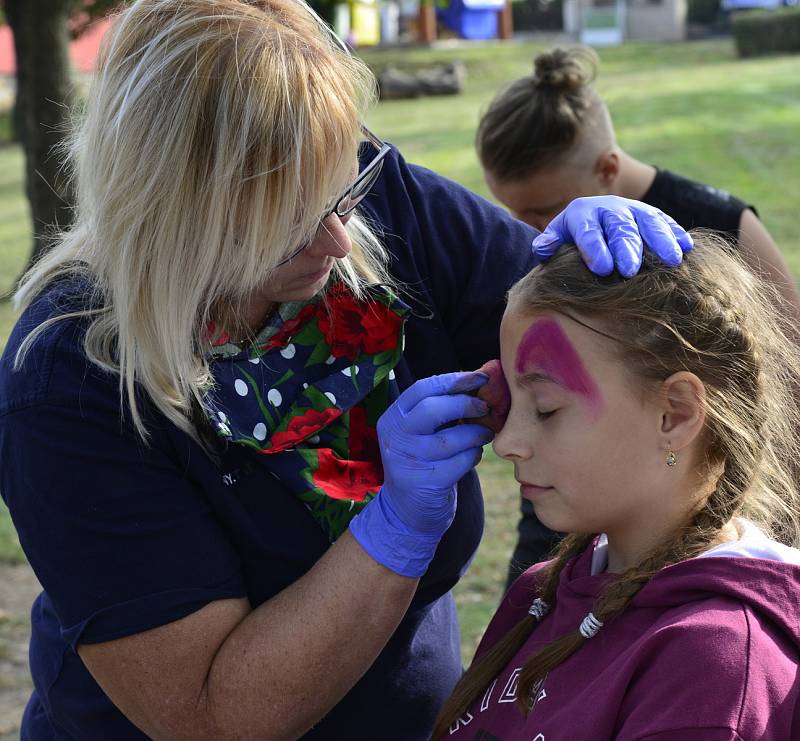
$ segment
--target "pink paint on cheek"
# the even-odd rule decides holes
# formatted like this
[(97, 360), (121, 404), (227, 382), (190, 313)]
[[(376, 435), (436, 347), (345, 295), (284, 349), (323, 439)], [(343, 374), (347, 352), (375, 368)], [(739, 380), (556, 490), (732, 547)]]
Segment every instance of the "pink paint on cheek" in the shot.
[(551, 319), (538, 320), (528, 328), (517, 349), (516, 370), (518, 376), (538, 371), (548, 376), (559, 385), (584, 398), (595, 416), (599, 415), (605, 408), (604, 400), (597, 386), (583, 365), (578, 354), (557, 322)]

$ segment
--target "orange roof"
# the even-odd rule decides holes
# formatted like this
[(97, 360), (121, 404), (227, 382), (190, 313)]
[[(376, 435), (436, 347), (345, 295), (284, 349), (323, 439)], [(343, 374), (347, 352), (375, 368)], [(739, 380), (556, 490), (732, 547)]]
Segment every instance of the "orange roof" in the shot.
[[(104, 19), (95, 23), (83, 34), (76, 40), (70, 43), (70, 57), (75, 69), (84, 73), (93, 71), (101, 38), (110, 24), (110, 20)], [(16, 71), (15, 57), (12, 32), (9, 26), (5, 25), (0, 28), (0, 75), (14, 75)]]

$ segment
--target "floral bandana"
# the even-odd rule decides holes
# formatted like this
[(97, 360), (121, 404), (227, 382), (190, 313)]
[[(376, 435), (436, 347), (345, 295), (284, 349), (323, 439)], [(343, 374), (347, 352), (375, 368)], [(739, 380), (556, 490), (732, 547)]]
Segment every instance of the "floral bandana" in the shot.
[(283, 304), (249, 349), (243, 350), (226, 336), (219, 337), (211, 354), (214, 385), (206, 396), (206, 414), (217, 434), (229, 442), (250, 447), (260, 452), (262, 464), (305, 504), (332, 543), (343, 533), (352, 518), (373, 498), (384, 481), (376, 430), (376, 421), (398, 394), (393, 372), (403, 350), (403, 326), (410, 309), (385, 287), (370, 287), (368, 296), (360, 300), (342, 283), (333, 283), (324, 297), (319, 295), (308, 301)]

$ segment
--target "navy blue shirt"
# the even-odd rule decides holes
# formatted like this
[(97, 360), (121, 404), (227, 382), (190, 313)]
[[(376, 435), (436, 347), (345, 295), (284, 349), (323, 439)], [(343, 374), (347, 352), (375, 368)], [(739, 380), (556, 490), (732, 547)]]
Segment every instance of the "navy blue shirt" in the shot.
[[(43, 334), (19, 371), (12, 371), (13, 357), (27, 333), (45, 319), (87, 300), (78, 280), (64, 280), (52, 286), (20, 317), (0, 363), (0, 491), (10, 510), (24, 550), (44, 590), (33, 605), (30, 659), (35, 689), (23, 719), (23, 739), (139, 739), (144, 737), (110, 702), (82, 664), (75, 647), (129, 636), (184, 617), (214, 600), (247, 597), (255, 608), (309, 571), (330, 544), (302, 503), (252, 461), (253, 451), (233, 446), (217, 460), (142, 399), (143, 416), (151, 437), (145, 446), (120, 411), (118, 378), (93, 365), (83, 353), (83, 321), (59, 321)], [(407, 323), (405, 353), (395, 372), (401, 389), (427, 375), (476, 367), (499, 354), (498, 328), (508, 287), (531, 267), (529, 244), (535, 232), (477, 196), (423, 168), (408, 166), (394, 150), (361, 211), (379, 227), (391, 256), (390, 270), (416, 314)], [(460, 483), (458, 512), (396, 633), (367, 673), (336, 707), (306, 735), (310, 739), (425, 739), (439, 707), (461, 674), (458, 622), (451, 591), (476, 550), (483, 528), (483, 507), (474, 471)]]

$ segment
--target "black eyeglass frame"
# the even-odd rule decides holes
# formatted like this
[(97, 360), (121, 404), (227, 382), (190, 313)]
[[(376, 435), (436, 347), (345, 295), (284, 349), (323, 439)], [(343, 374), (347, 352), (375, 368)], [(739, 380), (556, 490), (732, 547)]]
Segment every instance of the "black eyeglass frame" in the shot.
[[(361, 129), (364, 138), (378, 150), (377, 154), (358, 175), (346, 190), (337, 199), (334, 206), (320, 218), (320, 225), (331, 215), (335, 213), (338, 217), (343, 218), (352, 212), (369, 192), (380, 172), (385, 158), (391, 150), (391, 146), (382, 140), (362, 124)], [(311, 245), (313, 239), (302, 244), (287, 257), (276, 264), (276, 268), (286, 264), (295, 258)], [(356, 199), (350, 199), (351, 194), (362, 184), (372, 179), (369, 187), (364, 190)]]

